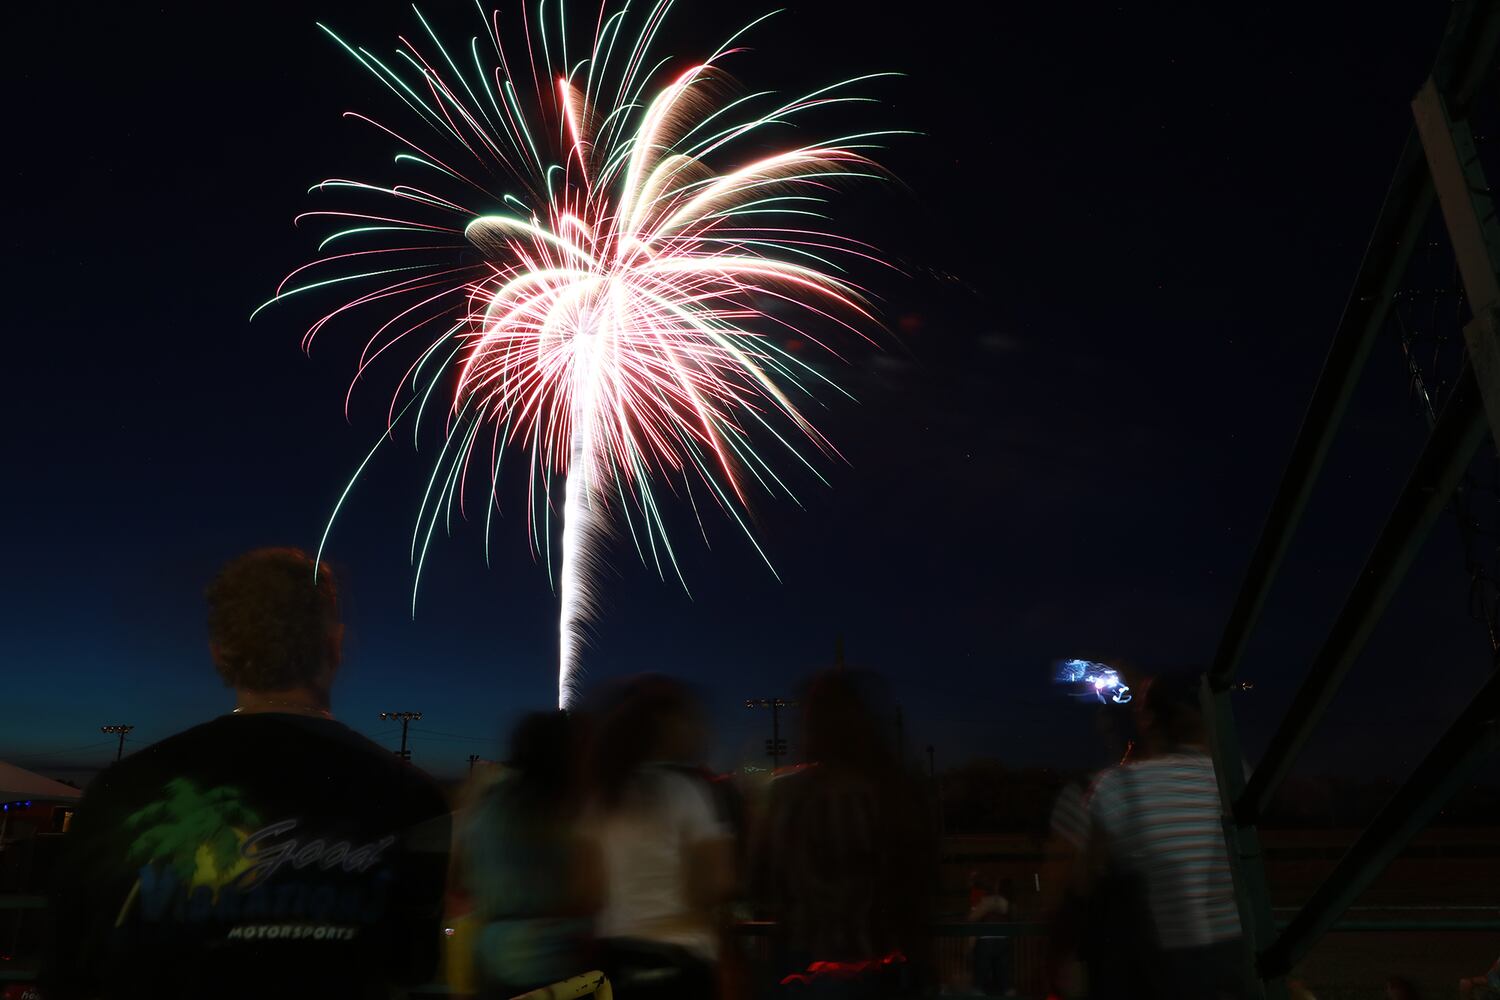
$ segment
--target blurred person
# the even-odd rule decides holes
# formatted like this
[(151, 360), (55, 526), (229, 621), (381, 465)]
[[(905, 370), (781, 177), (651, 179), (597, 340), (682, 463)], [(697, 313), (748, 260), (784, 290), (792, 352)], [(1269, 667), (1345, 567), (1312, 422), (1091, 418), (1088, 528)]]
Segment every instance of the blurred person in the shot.
[(1049, 816), (1047, 850), (1068, 860), (1070, 876), (1059, 880), (1060, 894), (1050, 901), (1049, 927), (1044, 948), (1042, 975), (1048, 996), (1066, 995), (1082, 978), (1081, 957), (1094, 951), (1085, 942), (1091, 929), (1089, 900), (1085, 895), (1088, 881), (1084, 874), (1084, 851), (1090, 838), (1087, 799), (1090, 780), (1084, 777), (1067, 780), (1059, 791)]
[(227, 564), (207, 590), (210, 649), (218, 674), (235, 693), (234, 712), (168, 738), (110, 767), (90, 784), (64, 841), (51, 950), (42, 978), (48, 998), (349, 998), (386, 997), (391, 986), (426, 982), (437, 965), (449, 844), (449, 807), (433, 783), (416, 769), (332, 718), (330, 693), (340, 660), (342, 631), (333, 576), (297, 549), (256, 550)]
[[(1151, 995), (1149, 952), (1156, 946), (1144, 900), (1145, 892), (1139, 875), (1105, 862), (1097, 872), (1090, 870), (1091, 819), (1089, 813), (1089, 797), (1096, 775), (1069, 781), (1060, 789), (1049, 818), (1050, 845), (1069, 862), (1069, 873), (1050, 919), (1043, 964), (1043, 977), (1049, 996), (1068, 995), (1085, 982), (1092, 993), (1105, 998)], [(1113, 758), (1123, 749), (1120, 765), (1139, 759), (1143, 750), (1135, 739), (1121, 739), (1127, 720), (1112, 717), (1095, 722), (1107, 753)], [(1117, 717), (1136, 711), (1106, 708), (1100, 716)]]
[(766, 914), (777, 921), (774, 960), (778, 983), (801, 992), (840, 997), (893, 997), (918, 995), (933, 967), (929, 921), (936, 878), (936, 839), (932, 811), (903, 767), (892, 736), (883, 685), (871, 673), (837, 669), (814, 678), (802, 699), (804, 743), (809, 765), (775, 779), (756, 842), (754, 888)]
[(1459, 994), (1462, 1000), (1500, 1000), (1500, 959), (1497, 959), (1491, 966), (1486, 975), (1460, 979), (1459, 984)]
[[(1087, 850), (1090, 837), (1088, 798), (1093, 778), (1088, 776), (1068, 780), (1059, 791), (1049, 817), (1049, 849), (1067, 858), (1070, 875), (1060, 881), (1061, 893), (1052, 903), (1041, 973), (1049, 995), (1064, 995), (1085, 979), (1092, 985), (1123, 982), (1139, 978), (1140, 952), (1155, 945), (1148, 931), (1140, 927), (1141, 890), (1135, 876), (1108, 869), (1099, 879), (1088, 873)], [(1146, 751), (1139, 738), (1138, 712), (1141, 702), (1138, 696), (1123, 707), (1107, 703), (1094, 715), (1094, 728), (1105, 757), (1123, 765), (1139, 759)], [(1137, 668), (1115, 656), (1091, 655), (1084, 658), (1112, 664), (1129, 687), (1139, 689), (1142, 683)], [(1117, 990), (1116, 995), (1130, 995), (1130, 990)]]
[(1243, 997), (1248, 969), (1221, 823), (1221, 802), (1198, 699), (1198, 677), (1186, 674), (1166, 674), (1149, 681), (1141, 702), (1141, 739), (1135, 759), (1099, 774), (1088, 798), (1089, 841), (1085, 849), (1085, 880), (1094, 904), (1093, 922), (1108, 933), (1103, 941), (1116, 965), (1091, 965), (1090, 997), (1161, 997), (1170, 1000), (1216, 1000)]
[(744, 876), (749, 871), (750, 802), (745, 789), (735, 773), (724, 775), (713, 774), (705, 768), (704, 772), (713, 794), (717, 815), (731, 837), (732, 849), (731, 887), (717, 923), (720, 939), (718, 970), (719, 1000), (744, 1000), (751, 975), (750, 958), (735, 931), (737, 921), (751, 916), (745, 907)]
[[(972, 958), (973, 979), (976, 988), (983, 996), (1012, 994), (1012, 938), (1008, 935), (983, 934), (973, 939)], [(1010, 915), (1014, 886), (1009, 882), (1002, 884), (993, 879), (978, 887), (978, 893), (971, 892), (971, 903), (968, 915), (969, 923), (981, 923), (1003, 921)]]
[(582, 793), (579, 771), (580, 728), (577, 719), (556, 711), (526, 715), (514, 728), (503, 773), (482, 790), (459, 827), (457, 842), (461, 863), (461, 880), (472, 904), (471, 919), (476, 922), (475, 963), (481, 998), (511, 997), (588, 971), (588, 939), (601, 892), (597, 847), (583, 838), (579, 827)]
[(984, 897), (986, 893), (985, 882), (979, 871), (975, 870), (968, 874), (968, 900), (971, 908), (979, 903)]
[(592, 830), (601, 856), (605, 894), (596, 924), (597, 948), (601, 964), (620, 1000), (707, 1000), (718, 993), (716, 979), (722, 944), (716, 909), (729, 898), (735, 882), (733, 833), (720, 814), (715, 794), (699, 763), (706, 751), (707, 729), (696, 701), (685, 685), (667, 678), (649, 675), (629, 682), (611, 696), (601, 716), (593, 749)]

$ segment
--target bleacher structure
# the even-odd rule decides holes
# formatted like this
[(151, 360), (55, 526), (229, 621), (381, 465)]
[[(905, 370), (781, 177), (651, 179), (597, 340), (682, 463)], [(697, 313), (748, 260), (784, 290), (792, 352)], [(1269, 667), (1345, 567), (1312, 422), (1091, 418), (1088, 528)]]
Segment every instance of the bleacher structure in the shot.
[[(1500, 1), (1468, 0), (1454, 4), (1433, 70), (1411, 103), (1414, 122), (1327, 358), (1201, 692), (1224, 806), (1224, 824), (1245, 933), (1253, 954), (1255, 995), (1275, 1000), (1288, 996), (1288, 975), (1500, 743), (1500, 672), (1495, 672), (1299, 910), (1286, 921), (1274, 919), (1258, 828), (1270, 803), (1358, 657), (1433, 526), (1452, 508), (1468, 541), (1490, 546), (1468, 560), (1476, 616), (1488, 627), (1492, 650), (1500, 649), (1494, 536), (1481, 536), (1469, 500), (1485, 487), (1475, 469), (1494, 466), (1500, 423), (1500, 226), (1482, 164), (1482, 145), (1493, 138), (1482, 127), (1496, 98), (1495, 57), (1500, 34)], [(1246, 775), (1230, 697), (1241, 660), (1359, 378), (1377, 343), (1396, 328), (1414, 393), (1431, 427), (1427, 441), (1352, 587), (1259, 763)], [(1443, 379), (1425, 370), (1424, 334), (1409, 323), (1411, 301), (1427, 302), (1446, 294), (1460, 335), (1449, 338), (1456, 373)], [(1412, 295), (1408, 276), (1435, 245), (1450, 255), (1458, 277), (1445, 289)]]

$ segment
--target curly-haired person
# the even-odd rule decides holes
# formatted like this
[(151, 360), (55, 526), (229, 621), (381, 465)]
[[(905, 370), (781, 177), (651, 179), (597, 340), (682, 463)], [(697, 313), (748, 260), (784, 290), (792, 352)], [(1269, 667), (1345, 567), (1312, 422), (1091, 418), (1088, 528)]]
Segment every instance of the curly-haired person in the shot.
[(427, 776), (332, 718), (331, 693), (340, 662), (342, 631), (332, 573), (295, 548), (250, 551), (227, 564), (207, 590), (209, 646), (215, 669), (234, 695), (234, 710), (126, 757), (90, 783), (63, 845), (51, 954), (44, 975), (48, 997), (386, 997), (391, 986), (426, 982), (436, 967), (449, 845), (449, 808)]

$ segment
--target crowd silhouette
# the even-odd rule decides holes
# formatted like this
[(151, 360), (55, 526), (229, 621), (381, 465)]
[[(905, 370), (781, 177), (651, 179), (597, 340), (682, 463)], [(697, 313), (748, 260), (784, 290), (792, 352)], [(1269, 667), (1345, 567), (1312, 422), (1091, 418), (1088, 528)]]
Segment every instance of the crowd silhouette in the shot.
[[(513, 728), (502, 764), (476, 770), (452, 802), (426, 775), (333, 719), (331, 694), (343, 639), (333, 575), (296, 549), (263, 549), (234, 560), (209, 587), (210, 651), (235, 700), (234, 711), (150, 747), (109, 769), (90, 785), (68, 839), (43, 997), (386, 997), (401, 989), (487, 998), (558, 996), (552, 985), (598, 969), (566, 995), (583, 995), (601, 980), (622, 1000), (749, 1000), (757, 997), (900, 998), (947, 991), (935, 929), (941, 921), (940, 834), (934, 782), (904, 761), (891, 721), (895, 705), (878, 675), (840, 668), (810, 677), (799, 694), (802, 759), (752, 783), (707, 768), (712, 739), (703, 707), (690, 686), (667, 676), (639, 676), (605, 688), (582, 711), (530, 713)], [(1218, 817), (1218, 795), (1188, 674), (1156, 678), (1138, 700), (1139, 736), (1125, 762), (1062, 790), (1052, 814), (1053, 844), (1074, 858), (1066, 891), (1052, 916), (1041, 980), (1055, 996), (1213, 1000), (1242, 997), (1248, 970)], [(975, 873), (953, 919), (973, 925), (961, 954), (965, 989), (986, 995), (1016, 995), (1013, 884)]]

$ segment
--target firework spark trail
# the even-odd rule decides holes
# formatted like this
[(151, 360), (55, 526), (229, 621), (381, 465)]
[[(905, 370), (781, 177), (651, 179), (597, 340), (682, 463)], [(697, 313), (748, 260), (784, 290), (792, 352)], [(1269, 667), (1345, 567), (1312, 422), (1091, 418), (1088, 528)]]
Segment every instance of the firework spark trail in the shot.
[[(689, 498), (703, 488), (767, 560), (745, 520), (751, 489), (791, 494), (757, 441), (770, 441), (816, 472), (795, 441), (837, 454), (792, 401), (817, 385), (836, 388), (819, 370), (776, 342), (776, 334), (832, 349), (785, 314), (793, 306), (820, 325), (863, 332), (876, 324), (864, 294), (844, 276), (834, 256), (879, 260), (871, 248), (818, 226), (833, 180), (878, 176), (866, 153), (886, 132), (861, 133), (746, 160), (733, 159), (734, 148), (815, 109), (862, 100), (841, 91), (854, 79), (780, 103), (767, 91), (730, 98), (719, 61), (735, 53), (736, 34), (703, 63), (671, 73), (648, 53), (673, 0), (655, 0), (632, 43), (625, 38), (629, 7), (578, 19), (544, 0), (526, 16), (525, 57), (508, 58), (496, 14), (484, 22), (495, 62), (487, 64), (474, 37), (466, 71), (417, 11), (432, 52), (405, 38), (391, 61), (323, 29), (434, 134), (418, 143), (406, 129), (349, 113), (402, 145), (396, 164), (419, 172), (415, 182), (388, 185), (334, 178), (316, 190), (386, 199), (383, 210), (324, 210), (305, 214), (343, 225), (320, 243), (319, 258), (291, 273), (277, 290), (277, 299), (325, 288), (364, 288), (311, 326), (305, 344), (332, 321), (370, 306), (388, 309), (361, 355), (355, 382), (400, 346), (425, 343), (392, 399), (385, 439), (404, 418), (417, 428), (442, 413), (446, 441), (428, 482), (411, 545), (418, 580), (437, 524), (463, 513), (471, 459), (489, 442), (486, 549), (506, 447), (529, 453), (527, 512), (534, 551), (553, 574), (551, 526), (560, 512), (560, 701), (569, 704), (596, 599), (603, 541), (621, 524), (643, 561), (682, 580), (654, 486), (665, 485)], [(570, 61), (566, 24), (570, 19), (593, 33), (588, 56)], [(519, 184), (518, 195), (496, 188), (497, 177)]]
[(577, 688), (576, 675), (583, 647), (587, 639), (587, 625), (598, 608), (590, 582), (592, 565), (597, 561), (598, 523), (594, 490), (596, 457), (591, 430), (595, 419), (593, 392), (594, 380), (590, 370), (596, 362), (591, 353), (598, 336), (584, 333), (575, 355), (581, 390), (573, 407), (568, 469), (563, 484), (564, 497), (559, 588), (560, 611), (559, 632), (559, 708), (567, 708)]

